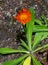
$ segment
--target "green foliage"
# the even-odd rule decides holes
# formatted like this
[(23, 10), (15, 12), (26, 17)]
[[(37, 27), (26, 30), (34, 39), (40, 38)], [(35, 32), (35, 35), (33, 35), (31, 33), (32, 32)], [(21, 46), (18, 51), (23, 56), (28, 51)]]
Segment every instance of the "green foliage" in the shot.
[(26, 53), (28, 52), (25, 50), (23, 50), (19, 51), (21, 50), (17, 50), (9, 48), (0, 48), (0, 52), (1, 54), (5, 54), (16, 53), (23, 53), (21, 52)]
[(40, 41), (43, 35), (43, 33), (41, 31), (40, 33), (36, 33), (35, 35), (34, 42), (32, 49), (33, 49), (38, 46), (38, 44)]
[(42, 21), (37, 19), (35, 19), (35, 22), (40, 25), (42, 25)]
[(34, 25), (33, 32), (48, 32), (48, 27), (43, 25), (42, 26), (38, 25)]
[(41, 16), (41, 17), (43, 24), (44, 22), (46, 26), (47, 24), (48, 26), (47, 19), (43, 13)]
[(48, 32), (38, 32), (35, 34), (34, 43), (32, 49), (35, 49), (38, 45), (40, 42), (41, 41), (45, 39), (46, 38), (48, 38)]
[(33, 56), (32, 55), (33, 65), (43, 65)]
[(28, 45), (21, 39), (22, 44), (21, 45), (27, 49), (28, 50), (29, 50), (28, 47)]
[(26, 36), (29, 48), (29, 50), (31, 50), (31, 46), (32, 40), (31, 42), (32, 36), (32, 32), (34, 31), (32, 31), (34, 24), (35, 17), (35, 13), (33, 9), (31, 8), (28, 10), (31, 12), (32, 16), (31, 17), (31, 21), (30, 22), (26, 24)]
[(28, 55), (23, 55), (25, 56), (21, 56), (20, 58), (9, 61), (6, 61), (2, 64), (5, 65), (15, 65), (19, 64), (22, 60), (26, 58)]
[(48, 48), (48, 42), (47, 44), (42, 46), (38, 48), (33, 51), (34, 52), (40, 51), (41, 49)]
[[(2, 65), (28, 65), (30, 63), (30, 65), (32, 65), (30, 61), (30, 58), (27, 58), (27, 57), (31, 57), (32, 58), (33, 65), (43, 65), (35, 57), (34, 55), (35, 53), (45, 48), (47, 48), (48, 49), (48, 43), (46, 45), (43, 45), (44, 46), (38, 47), (40, 42), (46, 38), (48, 38), (48, 25), (47, 23), (48, 21), (44, 15), (41, 16), (41, 20), (38, 19), (35, 19), (35, 12), (34, 11), (33, 8), (30, 8), (29, 11), (30, 11), (32, 16), (31, 16), (31, 19), (30, 22), (27, 23), (24, 31), (26, 33), (26, 39), (27, 39), (26, 42), (21, 39), (21, 46), (22, 48), (21, 49), (20, 48), (16, 50), (16, 49), (11, 49), (11, 48), (0, 48), (0, 54), (22, 53), (24, 55), (21, 57), (19, 58), (14, 60), (6, 61), (2, 63)], [(36, 33), (34, 34), (34, 40), (32, 39), (33, 37), (32, 36), (33, 36), (33, 33)], [(43, 22), (45, 22), (45, 24)], [(26, 63), (27, 61), (28, 63)], [(27, 60), (26, 60), (27, 59)], [(29, 60), (28, 59), (29, 59)], [(24, 62), (25, 62), (25, 63)], [(23, 64), (24, 63), (24, 64)]]

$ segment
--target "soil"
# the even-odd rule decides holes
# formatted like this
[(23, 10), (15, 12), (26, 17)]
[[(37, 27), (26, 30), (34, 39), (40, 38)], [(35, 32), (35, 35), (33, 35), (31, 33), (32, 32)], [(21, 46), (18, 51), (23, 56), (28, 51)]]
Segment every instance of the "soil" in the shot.
[[(11, 22), (12, 20), (12, 16), (15, 15), (16, 12), (17, 12), (16, 10), (21, 7), (26, 7), (27, 8), (33, 7), (35, 11), (36, 14), (36, 18), (39, 18), (39, 20), (42, 13), (48, 18), (48, 0), (0, 0), (0, 48), (2, 48), (2, 47), (9, 47), (9, 48), (17, 49), (20, 44), (20, 36), (19, 35), (20, 35), (21, 30), (23, 28), (21, 24), (16, 21), (15, 21), (13, 23)], [(11, 60), (14, 59), (20, 56), (20, 54), (11, 54), (11, 55), (0, 55), (0, 65), (3, 62), (7, 60)], [(43, 54), (41, 53), (37, 53), (36, 56), (38, 56), (38, 58), (39, 60), (42, 60), (42, 58), (46, 58), (47, 57), (47, 51), (44, 52)], [(45, 39), (44, 41), (42, 41), (42, 44), (44, 44), (48, 42), (48, 39)], [(18, 35), (18, 38), (17, 38), (17, 35)], [(45, 62), (47, 62), (45, 61)], [(18, 34), (19, 34), (19, 35)], [(45, 63), (44, 63), (45, 64)], [(46, 64), (47, 64), (47, 63)]]

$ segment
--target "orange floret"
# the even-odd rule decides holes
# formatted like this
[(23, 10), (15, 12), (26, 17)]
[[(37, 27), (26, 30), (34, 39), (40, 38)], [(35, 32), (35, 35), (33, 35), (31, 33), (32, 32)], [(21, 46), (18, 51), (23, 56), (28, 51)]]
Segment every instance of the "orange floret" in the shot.
[(23, 25), (30, 21), (31, 19), (31, 15), (30, 10), (29, 12), (26, 8), (22, 8), (17, 14), (17, 15), (13, 17), (17, 20), (19, 20), (17, 21), (23, 24)]

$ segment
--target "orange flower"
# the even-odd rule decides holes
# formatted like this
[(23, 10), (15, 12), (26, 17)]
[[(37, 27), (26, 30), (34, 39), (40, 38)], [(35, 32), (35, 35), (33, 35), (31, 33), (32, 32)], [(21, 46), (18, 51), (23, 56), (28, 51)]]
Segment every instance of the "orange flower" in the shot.
[(18, 15), (14, 16), (14, 18), (24, 25), (25, 24), (31, 20), (31, 14), (26, 8), (22, 8), (17, 14)]

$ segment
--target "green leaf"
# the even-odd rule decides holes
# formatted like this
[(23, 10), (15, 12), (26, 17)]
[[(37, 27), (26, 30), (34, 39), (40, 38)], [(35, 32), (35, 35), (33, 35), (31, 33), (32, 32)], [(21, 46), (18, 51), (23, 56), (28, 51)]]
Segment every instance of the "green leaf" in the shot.
[(48, 32), (48, 27), (43, 25), (42, 26), (38, 25), (34, 25), (33, 30), (33, 32)]
[(0, 54), (7, 54), (12, 53), (16, 53), (20, 52), (21, 54), (21, 52), (26, 53), (28, 52), (24, 50), (16, 50), (9, 48), (0, 48)]
[(27, 49), (20, 45), (19, 45), (17, 49), (20, 50), (26, 50), (27, 52)]
[(28, 50), (29, 50), (28, 46), (21, 38), (21, 45), (23, 46)]
[(43, 38), (42, 36), (41, 41), (45, 39), (46, 38), (48, 38), (48, 32), (43, 32)]
[(36, 58), (32, 55), (33, 65), (42, 65)]
[(42, 25), (42, 21), (41, 21), (37, 19), (35, 19), (35, 22), (40, 25)]
[(43, 13), (41, 16), (41, 18), (43, 19), (43, 23), (44, 21), (47, 25), (47, 19)]
[(33, 51), (34, 52), (36, 52), (41, 50), (45, 48), (48, 48), (48, 44), (45, 44), (47, 45), (42, 45), (44, 46), (40, 47)]
[(32, 49), (34, 49), (38, 46), (39, 42), (43, 40), (48, 37), (48, 32), (39, 32), (41, 33), (37, 33), (35, 34), (34, 43)]
[(24, 59), (22, 62), (17, 65), (23, 65)]
[(32, 30), (34, 25), (35, 15), (33, 14), (35, 14), (33, 9), (31, 8), (28, 10), (30, 11), (32, 16), (30, 17), (32, 18), (31, 21), (26, 24), (26, 36), (29, 48), (29, 50), (31, 50), (31, 46), (32, 40)]
[(14, 60), (8, 61), (3, 62), (2, 65), (16, 65), (26, 58), (28, 55), (23, 55), (25, 56), (21, 56), (20, 58)]
[(35, 49), (38, 45), (43, 35), (43, 33), (41, 31), (40, 33), (36, 33), (34, 39), (34, 43), (32, 49)]

